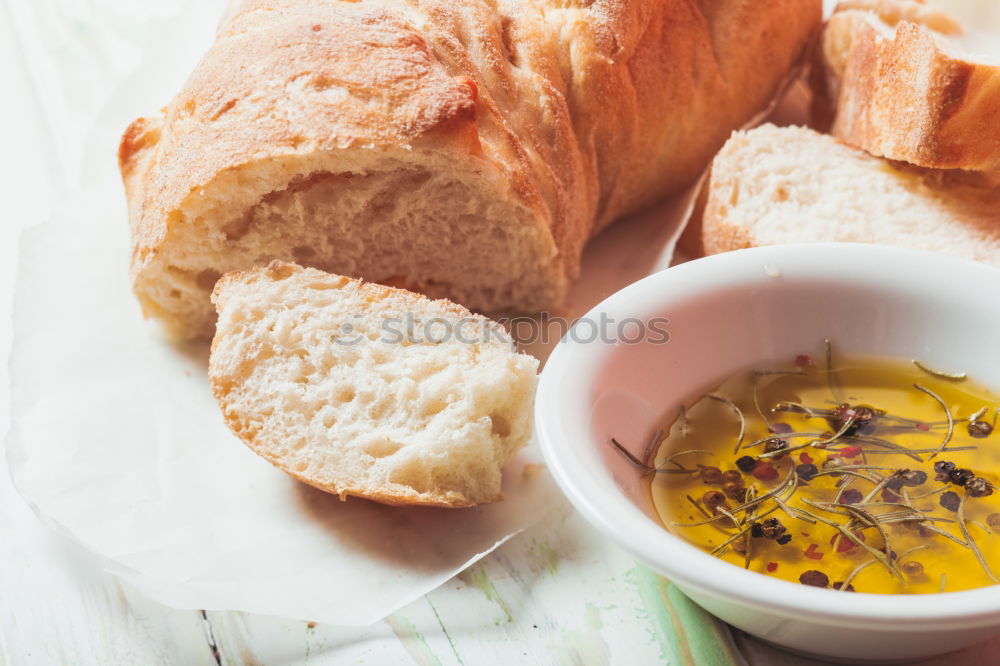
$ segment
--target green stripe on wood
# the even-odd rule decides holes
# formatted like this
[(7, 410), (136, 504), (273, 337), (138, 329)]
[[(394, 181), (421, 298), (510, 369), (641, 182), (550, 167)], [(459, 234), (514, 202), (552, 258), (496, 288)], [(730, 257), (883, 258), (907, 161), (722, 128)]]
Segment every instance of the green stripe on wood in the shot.
[(647, 611), (652, 631), (661, 648), (660, 655), (668, 664), (682, 666), (728, 666), (745, 662), (736, 651), (731, 639), (728, 627), (688, 599), (678, 588), (645, 566), (639, 565), (627, 573), (627, 578), (634, 584)]
[(402, 646), (418, 666), (442, 666), (442, 662), (433, 652), (414, 624), (400, 613), (398, 612), (387, 617), (385, 621), (390, 627)]

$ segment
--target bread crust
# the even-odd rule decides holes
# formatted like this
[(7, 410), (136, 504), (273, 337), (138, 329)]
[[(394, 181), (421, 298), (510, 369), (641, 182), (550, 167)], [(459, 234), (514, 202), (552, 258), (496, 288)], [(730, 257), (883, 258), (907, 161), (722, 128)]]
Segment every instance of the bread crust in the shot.
[[(334, 173), (360, 156), (434, 154), (497, 185), (495, 196), (525, 208), (553, 246), (544, 261), (553, 268), (551, 308), (556, 306), (576, 273), (585, 241), (612, 220), (650, 205), (694, 180), (729, 133), (767, 105), (820, 22), (821, 0), (772, 0), (764, 5), (753, 0), (597, 0), (583, 4), (528, 0), (510, 6), (477, 0), (380, 0), (358, 4), (328, 0), (249, 0), (233, 5), (221, 23), (215, 43), (161, 117), (139, 119), (125, 131), (118, 154), (129, 203), (133, 240), (132, 277), (146, 313), (170, 318), (170, 305), (141, 283), (165, 270), (163, 252), (222, 180), (240, 185), (247, 205), (286, 185), (280, 175), (306, 163)], [(240, 176), (264, 163), (275, 182)], [(538, 303), (503, 303), (502, 307), (538, 309)], [(403, 283), (419, 284), (414, 276), (401, 275)]]
[(824, 33), (823, 48), (831, 87), (835, 92), (836, 113), (831, 133), (872, 154), (927, 167), (989, 171), (1000, 169), (1000, 67), (972, 61), (953, 55), (941, 31), (954, 32), (960, 28), (937, 13), (918, 12), (923, 5), (905, 1), (855, 2), (842, 5), (829, 21)]

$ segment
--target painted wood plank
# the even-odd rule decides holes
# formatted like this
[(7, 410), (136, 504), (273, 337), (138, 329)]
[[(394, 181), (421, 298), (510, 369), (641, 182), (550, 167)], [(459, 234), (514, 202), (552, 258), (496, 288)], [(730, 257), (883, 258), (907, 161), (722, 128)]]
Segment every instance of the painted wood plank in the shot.
[(561, 501), (547, 518), (431, 594), (397, 612), (378, 625), (362, 631), (249, 616), (210, 613), (222, 650), (237, 664), (288, 664), (305, 655), (311, 664), (358, 663), (395, 663), (408, 660), (421, 665), (504, 663), (573, 664), (595, 665), (625, 663), (697, 663), (693, 655), (707, 655), (715, 663), (741, 663), (727, 628), (687, 601), (678, 591), (592, 530), (568, 504)]

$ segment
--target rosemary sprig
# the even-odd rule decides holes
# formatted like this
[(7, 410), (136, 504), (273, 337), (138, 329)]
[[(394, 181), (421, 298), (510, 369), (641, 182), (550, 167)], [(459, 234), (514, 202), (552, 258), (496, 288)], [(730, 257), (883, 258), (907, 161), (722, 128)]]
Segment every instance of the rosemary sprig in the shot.
[(842, 592), (847, 591), (849, 585), (860, 572), (873, 564), (877, 563), (877, 559), (873, 558), (861, 564), (856, 567), (841, 584), (841, 586), (838, 591)]
[[(643, 474), (690, 474), (697, 473), (698, 469), (689, 469), (682, 466), (678, 465), (679, 469), (658, 467), (652, 467), (636, 457), (630, 451), (614, 438), (610, 438), (610, 442), (631, 464), (643, 472)], [(673, 462), (673, 459), (679, 456), (695, 453), (699, 453), (713, 455), (712, 452), (706, 450), (692, 449), (673, 454), (664, 460), (667, 462)]]
[[(855, 534), (844, 526), (834, 521), (822, 517), (815, 513), (799, 509), (814, 519), (837, 529), (840, 534), (849, 539), (866, 550), (894, 576), (902, 580), (902, 573), (893, 564), (885, 554), (869, 545), (856, 536)], [(809, 503), (804, 497), (802, 501)]]
[(889, 524), (915, 522), (923, 523), (942, 522), (954, 523), (957, 522), (953, 519), (942, 517), (929, 516), (913, 514), (894, 513), (890, 514), (885, 514), (881, 519), (882, 524)]
[[(749, 537), (744, 537), (745, 541), (744, 558), (744, 569), (750, 569), (752, 545), (753, 539)], [(745, 522), (749, 529), (753, 525), (756, 512), (760, 505), (755, 505), (752, 507), (748, 508), (745, 514)], [(757, 496), (757, 489), (755, 485), (747, 488), (746, 499), (751, 500)]]
[(797, 514), (798, 510), (797, 508), (788, 506), (785, 500), (776, 496), (774, 499), (775, 503), (779, 506), (784, 513), (793, 519), (802, 520), (811, 524), (815, 524), (816, 521), (809, 517)]
[(747, 501), (743, 504), (732, 510), (736, 512), (745, 511), (749, 508), (774, 497), (791, 487), (797, 486), (798, 478), (794, 466), (790, 465), (788, 473), (783, 481), (776, 487), (764, 494)]
[[(679, 527), (694, 527), (701, 526), (724, 519), (734, 520), (734, 524), (738, 524), (741, 522), (736, 520), (733, 514), (740, 513), (745, 507), (743, 506), (732, 509), (725, 510), (720, 507), (717, 509), (721, 512), (718, 515), (712, 516), (699, 506), (702, 513), (707, 516), (706, 520), (690, 523), (680, 523), (675, 521), (671, 521), (671, 525)], [(757, 515), (757, 519), (765, 517), (778, 510), (779, 506), (774, 506)], [(689, 501), (697, 505), (697, 501), (688, 496)]]
[(839, 487), (833, 499), (833, 503), (839, 504), (844, 492), (849, 488), (855, 477), (842, 477), (839, 483)]
[[(843, 536), (854, 532), (853, 522), (861, 523), (868, 527), (876, 528), (882, 540), (885, 552), (892, 552), (891, 542), (883, 525), (904, 522), (923, 522), (932, 518), (915, 513), (895, 512), (877, 516), (861, 508), (857, 505), (842, 505), (836, 508), (829, 504), (813, 502), (803, 498), (803, 502), (816, 508), (841, 515), (848, 515), (852, 517), (852, 521), (840, 531)], [(893, 568), (898, 569), (898, 565), (887, 558)], [(838, 547), (840, 539), (839, 538), (833, 543), (834, 549)]]
[[(819, 432), (794, 432), (786, 434), (776, 435), (772, 433), (764, 437), (746, 444), (741, 448), (746, 449), (756, 447), (776, 437), (783, 439), (788, 439), (806, 437), (811, 438), (824, 437), (827, 433)], [(788, 448), (784, 451), (787, 452)]]
[(710, 514), (693, 498), (689, 495), (685, 495), (686, 499), (701, 513), (708, 518), (712, 518), (711, 514)]
[(716, 556), (722, 554), (722, 551), (739, 538), (744, 537), (752, 527), (752, 523), (747, 523), (740, 528), (737, 532), (733, 534), (723, 542), (714, 548), (710, 553), (711, 555)]
[(827, 380), (830, 391), (837, 403), (840, 404), (844, 402), (843, 398), (836, 383), (834, 376), (833, 363), (833, 351), (831, 339), (827, 338), (824, 341)]
[(771, 432), (771, 423), (765, 414), (760, 405), (758, 391), (758, 380), (760, 376), (756, 370), (752, 374), (752, 381), (751, 388), (753, 405), (759, 416), (766, 426), (769, 432)]
[[(685, 495), (686, 499), (703, 515), (707, 518), (712, 519), (712, 517), (699, 502), (689, 495)], [(712, 527), (728, 536), (731, 533), (723, 526), (716, 523), (712, 523)]]
[(879, 480), (852, 470), (846, 469), (838, 468), (831, 470), (825, 470), (817, 473), (812, 477), (844, 475), (861, 478), (874, 484), (879, 483)]
[[(772, 497), (777, 507), (781, 509), (788, 516), (793, 519), (803, 519), (793, 513), (794, 508), (788, 506), (786, 502), (794, 496), (797, 489), (798, 488), (799, 478), (796, 473), (794, 477), (794, 482), (789, 484), (786, 496), (782, 498), (781, 493), (776, 494)], [(792, 471), (794, 472), (794, 467)]]
[(914, 359), (912, 362), (916, 367), (928, 374), (938, 378), (954, 381), (962, 381), (967, 379), (967, 373), (963, 372), (959, 373), (951, 373), (931, 368), (927, 366), (918, 360)]
[(914, 552), (924, 549), (929, 547), (925, 544), (915, 546), (904, 551), (898, 555), (897, 561), (902, 562), (910, 555)]
[(895, 471), (899, 468), (893, 467), (888, 467), (865, 464), (849, 464), (845, 465), (842, 465), (830, 470), (826, 470), (816, 475), (831, 473), (835, 474), (841, 471), (848, 470), (848, 471), (855, 470), (893, 471)]
[(810, 418), (825, 418), (834, 414), (834, 410), (830, 409), (822, 409), (812, 408), (800, 403), (792, 401), (779, 401), (772, 411), (783, 412), (788, 412), (805, 414)]
[(680, 427), (680, 434), (682, 438), (687, 437), (689, 433), (687, 411), (685, 406), (681, 403), (679, 410), (678, 420)]
[(807, 442), (809, 443), (786, 448), (779, 451), (775, 451), (761, 454), (757, 457), (761, 459), (766, 459), (779, 456), (803, 449), (813, 447), (813, 441)]
[(848, 418), (838, 432), (819, 440), (815, 440), (802, 445), (798, 445), (780, 450), (762, 454), (757, 457), (764, 459), (780, 456), (796, 451), (810, 447), (815, 448), (826, 449), (829, 444), (834, 442), (842, 436), (854, 424), (854, 416)]
[(913, 500), (923, 499), (940, 493), (945, 491), (949, 489), (950, 486), (944, 485), (930, 491), (917, 495), (910, 496), (910, 499)]
[(717, 515), (712, 516), (705, 520), (689, 523), (684, 523), (673, 521), (671, 521), (671, 525), (679, 527), (694, 527), (701, 526), (723, 520), (728, 520), (727, 516), (720, 513)]
[(937, 448), (931, 449), (884, 450), (861, 449), (860, 453), (866, 453), (870, 455), (894, 455), (892, 454), (906, 455), (911, 458), (915, 458), (923, 463), (922, 459), (912, 454), (943, 453), (958, 452), (978, 449), (980, 447), (974, 446), (960, 446), (958, 447), (949, 447), (942, 449)]
[[(911, 419), (907, 419), (901, 416), (887, 415), (893, 419), (903, 422), (900, 426), (884, 426), (893, 429), (903, 428), (908, 426), (912, 427), (919, 424), (920, 425), (929, 427), (946, 426), (948, 421), (943, 419), (938, 421), (922, 421)], [(969, 416), (968, 419), (964, 418), (955, 418), (954, 420), (960, 421), (969, 420), (976, 420), (989, 411), (989, 408), (984, 408)], [(1000, 407), (995, 409), (994, 418), (994, 426), (997, 415), (996, 412), (1000, 412)]]
[(907, 507), (911, 509), (916, 510), (913, 506), (912, 501), (910, 497), (908, 489), (904, 486), (905, 487), (900, 488), (901, 497), (903, 498), (903, 506)]
[(957, 512), (957, 517), (960, 530), (968, 546), (973, 552), (987, 575), (993, 583), (1000, 583), (992, 571), (981, 550), (976, 543), (969, 530), (964, 517), (964, 511), (967, 495), (963, 495), (960, 500)]
[(854, 437), (851, 442), (858, 442), (891, 450), (894, 452), (905, 455), (913, 459), (917, 462), (923, 462), (923, 460), (911, 450), (904, 447), (894, 442), (877, 437), (872, 437)]
[(828, 512), (838, 514), (838, 515), (849, 516), (849, 515), (845, 508), (845, 505), (834, 505), (831, 503), (819, 502), (805, 498), (800, 498), (801, 501), (809, 506)]
[(952, 437), (954, 429), (954, 422), (949, 408), (937, 394), (923, 386), (916, 383), (912, 385), (917, 389), (933, 398), (942, 408), (945, 412), (948, 420), (948, 429), (944, 439), (936, 451), (929, 455), (928, 461), (937, 456), (947, 445), (950, 441)]
[(842, 426), (836, 433), (825, 439), (812, 443), (812, 445), (818, 448), (822, 448), (826, 445), (834, 442), (844, 435), (855, 423), (855, 416), (852, 415), (846, 420)]
[[(737, 539), (733, 538), (728, 540), (714, 549), (709, 553), (717, 556), (721, 556), (725, 548)], [(775, 506), (756, 516), (757, 520), (764, 518), (779, 509)], [(741, 530), (747, 530), (751, 529), (754, 521), (745, 521), (741, 526)], [(740, 533), (734, 534), (726, 532), (726, 534), (736, 537), (740, 536)], [(671, 523), (676, 526), (686, 526), (678, 523)], [(727, 517), (721, 515), (718, 517)]]
[(751, 385), (752, 401), (756, 411), (769, 432), (773, 432), (771, 423), (762, 409), (760, 405), (758, 391), (758, 381), (760, 377), (774, 375), (800, 375), (804, 374), (803, 368), (795, 370), (754, 370), (752, 373)]
[(926, 544), (922, 544), (910, 548), (904, 551), (898, 555), (898, 559), (901, 561), (908, 556), (914, 552), (920, 550), (925, 549), (930, 547)]
[(657, 429), (648, 442), (643, 455), (642, 461), (647, 467), (651, 467), (653, 462), (653, 457), (660, 440), (663, 434), (663, 429)]
[(862, 502), (865, 503), (869, 502), (873, 499), (875, 495), (883, 489), (892, 477), (892, 475), (887, 475), (881, 479), (881, 481), (876, 484), (874, 488), (870, 490), (868, 494), (863, 498)]
[(730, 520), (737, 529), (744, 525), (744, 523), (749, 524), (749, 521), (741, 521), (730, 511), (721, 506), (715, 508), (719, 513), (721, 517), (724, 517)]
[(924, 510), (912, 507), (912, 505), (896, 502), (881, 502), (874, 501), (870, 502), (860, 502), (855, 504), (855, 506), (882, 507), (898, 507), (922, 513), (930, 511), (931, 510)]
[(969, 546), (966, 542), (956, 537), (948, 532), (937, 527), (932, 524), (926, 524), (921, 526), (924, 528), (947, 538), (955, 543), (964, 547), (968, 548)]
[(731, 400), (723, 396), (713, 393), (705, 394), (707, 398), (721, 402), (729, 406), (736, 414), (739, 419), (740, 425), (740, 429), (736, 445), (732, 453), (737, 454), (742, 446), (746, 430), (746, 423), (744, 415), (738, 406)]
[(616, 439), (612, 437), (610, 440), (612, 445), (634, 466), (646, 473), (650, 472), (652, 468), (641, 460), (636, 457)]
[(685, 468), (673, 459), (685, 455), (696, 454), (715, 455), (710, 451), (702, 449), (691, 449), (671, 454), (662, 460), (663, 464), (672, 463), (681, 469), (666, 469), (661, 466), (651, 468), (651, 471), (658, 473), (693, 473), (699, 470)]

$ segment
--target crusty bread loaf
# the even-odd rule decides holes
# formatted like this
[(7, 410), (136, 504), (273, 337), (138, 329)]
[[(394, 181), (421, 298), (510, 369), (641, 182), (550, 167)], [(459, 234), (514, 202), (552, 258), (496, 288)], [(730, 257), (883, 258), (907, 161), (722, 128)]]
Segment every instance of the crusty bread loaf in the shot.
[(208, 297), (218, 276), (277, 258), (447, 297), (476, 310), (539, 310), (559, 304), (576, 272), (584, 242), (610, 220), (648, 205), (695, 179), (730, 132), (768, 104), (820, 21), (820, 0), (626, 0), (493, 2), (486, 0), (247, 0), (236, 4), (221, 23), (215, 43), (163, 115), (136, 120), (123, 136), (118, 157), (129, 203), (133, 243), (133, 284), (145, 312), (163, 319), (176, 335), (211, 336), (215, 318)]
[(924, 169), (871, 156), (832, 137), (805, 128), (764, 126), (748, 131), (734, 133), (713, 162), (702, 228), (702, 241), (708, 254), (749, 247), (784, 243), (828, 241), (878, 243), (943, 252), (1000, 266), (1000, 190), (987, 174)]
[(530, 439), (537, 359), (515, 352), (510, 339), (500, 326), (453, 303), (276, 261), (266, 267), (228, 274), (218, 282), (212, 297), (220, 316), (210, 359), (210, 382), (228, 425), (251, 449), (296, 478), (328, 492), (362, 497), (389, 504), (464, 507), (500, 499), (501, 468)]
[(826, 25), (822, 42), (830, 99), (837, 104), (831, 133), (872, 154), (927, 167), (975, 170), (1000, 170), (1000, 60), (996, 55), (978, 55), (962, 47), (962, 27), (948, 16), (925, 5), (921, 0), (851, 0), (841, 3)]

